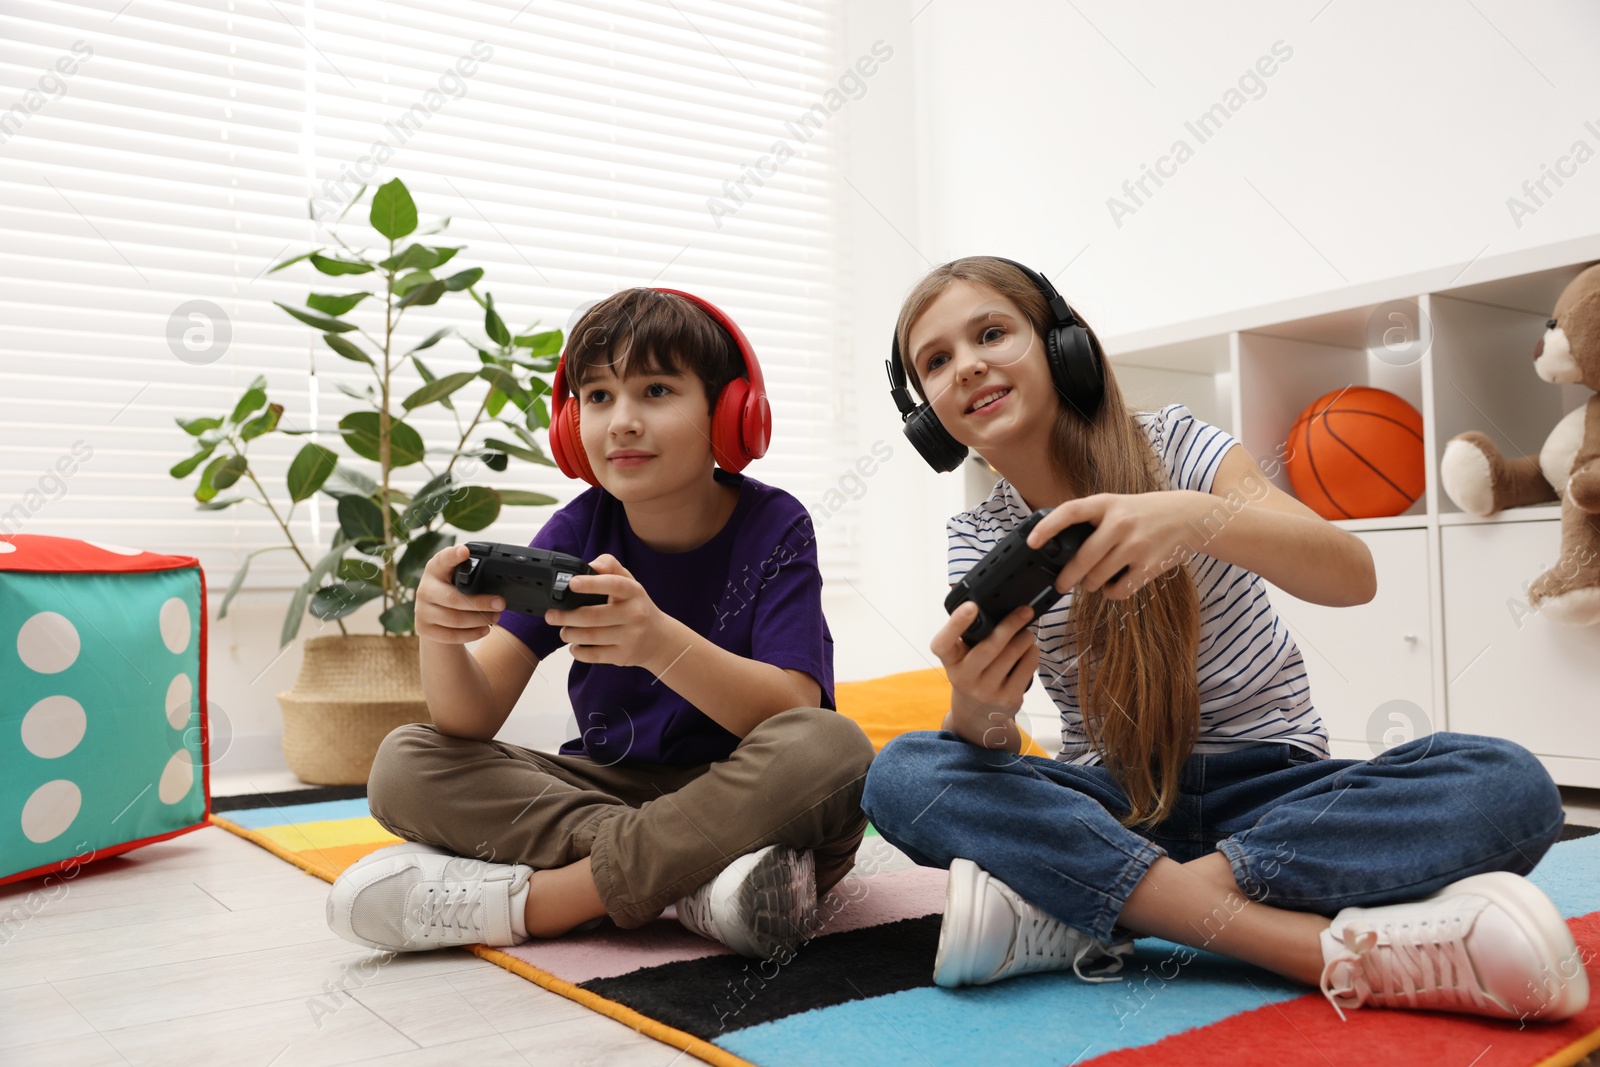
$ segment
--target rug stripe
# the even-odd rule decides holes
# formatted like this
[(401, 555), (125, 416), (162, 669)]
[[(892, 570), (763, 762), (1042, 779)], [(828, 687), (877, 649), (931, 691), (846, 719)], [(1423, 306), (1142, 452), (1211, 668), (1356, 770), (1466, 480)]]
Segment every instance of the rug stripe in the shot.
[(370, 818), (370, 810), (365, 797), (301, 804), (289, 804), (230, 811), (227, 817), (236, 824), (251, 829), (257, 829), (272, 826), (311, 823), (359, 818)]

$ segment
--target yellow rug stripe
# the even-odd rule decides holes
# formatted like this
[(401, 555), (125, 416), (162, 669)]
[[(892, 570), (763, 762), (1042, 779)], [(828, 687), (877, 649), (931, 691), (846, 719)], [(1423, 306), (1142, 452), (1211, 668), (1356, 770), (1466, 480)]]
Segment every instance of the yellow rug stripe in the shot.
[(370, 816), (345, 819), (289, 824), (260, 828), (257, 833), (288, 848), (299, 851), (348, 845), (369, 844), (386, 846), (403, 840), (385, 829)]

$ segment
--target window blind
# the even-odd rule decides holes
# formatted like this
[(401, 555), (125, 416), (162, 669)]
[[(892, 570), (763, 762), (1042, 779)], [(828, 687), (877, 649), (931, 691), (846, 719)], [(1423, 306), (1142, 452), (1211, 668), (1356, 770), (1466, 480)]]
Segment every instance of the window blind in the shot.
[[(855, 458), (845, 442), (854, 402), (836, 388), (849, 330), (840, 151), (848, 109), (838, 108), (838, 2), (749, 4), (701, 0), (611, 3), (272, 1), (13, 0), (1, 14), (0, 181), (0, 301), (6, 325), (0, 371), (0, 532), (50, 533), (199, 556), (212, 589), (224, 589), (248, 551), (285, 541), (277, 521), (291, 514), (284, 474), (306, 438), (274, 434), (251, 442), (250, 465), (278, 511), (245, 502), (218, 513), (195, 510), (193, 475), (179, 482), (166, 472), (195, 448), (173, 419), (224, 415), (258, 374), (289, 427), (316, 430), (347, 466), (376, 477), (332, 432), (373, 376), (273, 305), (360, 288), (300, 263), (270, 274), (271, 265), (316, 247), (335, 248), (333, 221), (361, 185), (403, 178), (427, 227), (450, 218), (433, 243), (462, 247), (450, 269), (485, 268), (482, 283), (512, 330), (564, 328), (575, 308), (630, 284), (687, 288), (722, 306), (743, 326), (761, 358), (776, 418), (772, 450), (746, 473), (786, 489), (828, 520), (818, 526), (824, 573), (831, 581), (856, 575), (852, 511), (830, 493)], [(404, 314), (397, 352), (446, 325), (482, 342), (482, 310), (463, 292)], [(487, 386), (475, 382), (454, 396), (461, 421), (436, 403), (406, 416), (430, 448), (453, 447)], [(475, 484), (546, 492), (565, 502), (586, 486), (515, 458), (504, 473), (476, 465)], [(313, 561), (335, 532), (334, 502), (321, 493), (294, 508), (290, 528)], [(247, 588), (285, 588), (303, 581), (306, 569), (288, 552), (267, 552), (252, 563)], [(510, 506), (476, 538), (525, 543), (554, 509)], [(453, 336), (421, 354), (435, 376), (481, 366), (474, 348)], [(388, 244), (365, 223), (372, 189), (335, 230), (348, 243), (384, 254)], [(391, 485), (414, 493), (447, 458), (395, 469)], [(381, 332), (381, 296), (346, 316)], [(395, 404), (423, 382), (409, 366), (394, 376)]]

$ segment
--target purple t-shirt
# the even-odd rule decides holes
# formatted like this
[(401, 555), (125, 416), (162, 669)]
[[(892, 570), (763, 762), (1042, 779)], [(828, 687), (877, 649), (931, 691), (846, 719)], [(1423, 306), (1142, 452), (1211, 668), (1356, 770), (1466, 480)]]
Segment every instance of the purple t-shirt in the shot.
[[(793, 495), (745, 476), (713, 468), (715, 480), (739, 489), (737, 505), (722, 529), (703, 545), (685, 552), (663, 553), (646, 546), (632, 531), (622, 503), (600, 487), (592, 487), (555, 513), (532, 540), (531, 547), (568, 553), (589, 562), (609, 552), (640, 582), (656, 606), (728, 652), (779, 667), (804, 671), (820, 685), (822, 706), (833, 709), (833, 641), (820, 606), (821, 581), (812, 518)], [(625, 760), (661, 764), (698, 764), (724, 759), (740, 740), (642, 667), (572, 662), (568, 690), (582, 736), (564, 743), (559, 751), (610, 764)], [(504, 610), (497, 621), (542, 659), (561, 646), (559, 631), (537, 616)]]

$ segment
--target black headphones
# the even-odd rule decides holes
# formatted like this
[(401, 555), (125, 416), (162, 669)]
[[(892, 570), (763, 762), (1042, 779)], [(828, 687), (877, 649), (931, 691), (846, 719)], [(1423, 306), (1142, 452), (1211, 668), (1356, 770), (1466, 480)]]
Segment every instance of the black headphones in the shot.
[[(1048, 279), (1024, 265), (1002, 257), (988, 257), (1013, 265), (1029, 278), (1047, 300), (1054, 322), (1045, 333), (1045, 351), (1053, 382), (1066, 403), (1087, 422), (1093, 420), (1104, 394), (1103, 357), (1098, 345), (1079, 316), (1058, 293)], [(904, 433), (922, 457), (939, 473), (955, 470), (969, 453), (967, 447), (955, 439), (937, 418), (928, 402), (913, 402), (896, 335), (893, 340), (891, 360), (887, 362), (892, 397), (902, 417)]]

